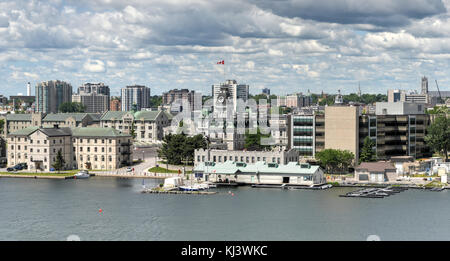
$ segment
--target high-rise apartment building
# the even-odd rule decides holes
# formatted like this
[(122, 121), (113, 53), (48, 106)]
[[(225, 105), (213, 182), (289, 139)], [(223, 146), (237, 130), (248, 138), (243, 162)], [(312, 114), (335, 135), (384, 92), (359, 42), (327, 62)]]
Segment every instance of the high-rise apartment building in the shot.
[(192, 111), (196, 110), (200, 110), (202, 106), (202, 94), (194, 91), (189, 91), (188, 89), (184, 89), (178, 90), (179, 89), (174, 89), (167, 92), (164, 92), (162, 96), (162, 105), (171, 105), (171, 112), (179, 112), (183, 111), (183, 106), (189, 106), (190, 110)]
[(99, 113), (104, 112), (110, 110), (110, 90), (108, 86), (104, 85), (104, 83), (86, 83), (78, 88), (78, 93), (73, 95), (72, 96), (72, 101), (81, 103), (86, 107), (85, 112), (92, 113)]
[[(237, 108), (237, 102), (240, 98), (243, 101), (247, 101), (249, 94), (249, 85), (241, 84), (237, 84), (237, 80), (227, 80), (225, 83), (212, 85), (213, 104), (215, 111), (221, 111), (225, 110), (227, 105), (233, 106), (233, 111), (236, 112)], [(229, 104), (230, 101), (233, 104)]]
[(46, 113), (57, 113), (60, 105), (65, 102), (71, 102), (72, 98), (72, 87), (69, 83), (62, 81), (56, 80), (58, 81), (50, 81), (42, 82), (36, 85), (36, 105), (37, 103), (36, 111)]
[(129, 111), (134, 110), (139, 111), (144, 108), (150, 108), (150, 88), (145, 86), (137, 85), (129, 86), (121, 89), (121, 101), (122, 111)]

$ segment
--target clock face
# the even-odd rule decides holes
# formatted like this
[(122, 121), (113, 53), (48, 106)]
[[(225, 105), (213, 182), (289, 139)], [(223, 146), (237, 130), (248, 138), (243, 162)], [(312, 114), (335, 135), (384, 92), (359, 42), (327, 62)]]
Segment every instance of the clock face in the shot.
[(219, 103), (223, 103), (225, 99), (224, 100), (224, 96), (219, 96), (217, 100), (218, 100)]

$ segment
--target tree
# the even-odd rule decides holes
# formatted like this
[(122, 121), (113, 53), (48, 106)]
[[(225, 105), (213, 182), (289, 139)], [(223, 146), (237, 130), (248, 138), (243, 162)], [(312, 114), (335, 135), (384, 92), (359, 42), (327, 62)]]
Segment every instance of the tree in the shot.
[(261, 139), (270, 137), (270, 133), (265, 135), (261, 133), (259, 128), (257, 128), (257, 133), (255, 134), (250, 134), (248, 130), (246, 132), (245, 137), (245, 141), (244, 148), (251, 151), (258, 151), (270, 148), (270, 145), (262, 145), (261, 143)]
[(325, 169), (327, 173), (332, 173), (338, 171), (342, 172), (346, 172), (351, 165), (355, 157), (353, 153), (347, 150), (326, 149), (319, 152), (317, 152), (315, 157), (319, 160), (321, 166)]
[(375, 142), (367, 136), (364, 140), (363, 146), (361, 150), (359, 161), (359, 163), (364, 162), (369, 162), (376, 161), (376, 154), (373, 148), (375, 146)]
[(200, 134), (191, 137), (187, 136), (183, 133), (179, 134), (169, 134), (165, 136), (164, 135), (162, 147), (158, 151), (158, 156), (165, 159), (167, 164), (180, 165), (184, 163), (194, 162), (194, 151), (201, 148), (205, 149), (207, 145), (204, 136)]
[(153, 107), (157, 107), (161, 105), (162, 103), (162, 96), (155, 95), (150, 97), (150, 106)]
[(130, 130), (130, 134), (134, 140), (136, 137), (136, 131), (134, 122), (133, 120)]
[(450, 120), (443, 113), (437, 117), (434, 121), (427, 129), (427, 134), (425, 137), (425, 141), (428, 146), (435, 152), (439, 153), (443, 153), (447, 162), (448, 160), (448, 152), (450, 149)]
[(55, 162), (52, 165), (53, 169), (54, 167), (58, 172), (64, 168), (65, 162), (64, 158), (63, 158), (61, 150), (58, 150), (58, 151)]
[(65, 113), (70, 113), (85, 112), (85, 107), (82, 103), (74, 102), (67, 102), (60, 104), (59, 109), (60, 112)]

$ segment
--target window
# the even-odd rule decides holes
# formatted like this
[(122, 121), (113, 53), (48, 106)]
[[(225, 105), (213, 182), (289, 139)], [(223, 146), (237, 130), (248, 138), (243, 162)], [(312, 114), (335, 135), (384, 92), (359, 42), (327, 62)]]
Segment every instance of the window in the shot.
[(109, 151), (110, 152), (112, 152), (112, 148), (110, 146)]
[(47, 153), (47, 149), (45, 147), (44, 149), (44, 153)]
[[(44, 144), (47, 144), (47, 140), (44, 140)], [(38, 143), (39, 143), (39, 142), (38, 141)]]

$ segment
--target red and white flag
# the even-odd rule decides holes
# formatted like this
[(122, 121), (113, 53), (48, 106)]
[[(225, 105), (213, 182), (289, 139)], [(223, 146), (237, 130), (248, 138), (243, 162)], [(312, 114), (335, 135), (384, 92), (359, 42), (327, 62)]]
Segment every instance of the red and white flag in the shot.
[(217, 62), (217, 64), (224, 64), (224, 60)]

